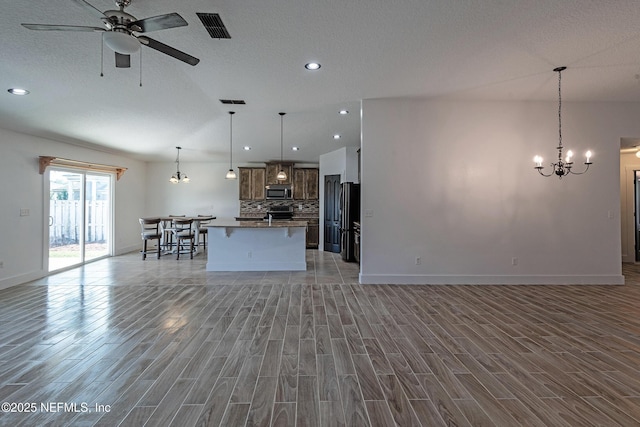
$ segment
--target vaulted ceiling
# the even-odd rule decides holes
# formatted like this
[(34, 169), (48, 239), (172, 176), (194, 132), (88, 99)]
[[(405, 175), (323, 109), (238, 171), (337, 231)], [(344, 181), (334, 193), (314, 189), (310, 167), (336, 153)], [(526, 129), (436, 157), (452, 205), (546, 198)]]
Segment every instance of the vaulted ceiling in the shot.
[[(0, 15), (0, 127), (52, 139), (101, 147), (149, 161), (173, 160), (176, 146), (182, 146), (181, 159), (188, 161), (227, 161), (229, 146), (229, 110), (236, 111), (233, 123), (234, 162), (259, 162), (280, 157), (280, 111), (284, 111), (284, 158), (299, 162), (317, 162), (320, 154), (360, 143), (360, 99), (396, 97), (508, 100), (557, 100), (557, 77), (552, 68), (563, 65), (563, 99), (567, 101), (640, 101), (640, 9), (636, 1), (616, 0), (509, 0), (456, 1), (444, 0), (236, 0), (204, 1), (133, 0), (126, 11), (139, 19), (174, 12), (180, 13), (189, 26), (153, 31), (145, 35), (201, 59), (195, 67), (144, 46), (131, 57), (131, 68), (115, 68), (114, 53), (105, 46), (101, 57), (101, 32), (30, 31), (19, 24), (26, 23), (102, 26), (102, 22), (77, 0), (20, 1), (6, 2)], [(211, 38), (195, 13), (218, 13), (231, 36), (228, 40)], [(117, 8), (111, 0), (87, 0), (99, 11)], [(13, 96), (6, 91), (14, 86), (29, 89), (29, 96)], [(219, 99), (242, 99), (247, 105), (223, 105)], [(312, 60), (321, 63), (321, 69), (309, 72), (303, 66)], [(340, 109), (350, 110), (348, 115), (338, 115)]]

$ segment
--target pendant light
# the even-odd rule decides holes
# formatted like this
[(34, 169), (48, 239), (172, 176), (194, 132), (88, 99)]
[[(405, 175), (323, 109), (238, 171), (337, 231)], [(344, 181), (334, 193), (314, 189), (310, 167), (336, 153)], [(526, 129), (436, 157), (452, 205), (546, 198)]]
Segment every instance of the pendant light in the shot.
[(283, 118), (286, 113), (282, 112), (279, 113), (279, 114), (281, 118), (281, 161), (280, 170), (277, 175), (276, 178), (278, 180), (286, 180), (287, 176), (284, 170), (282, 165), (283, 161)]
[(555, 163), (551, 163), (552, 171), (547, 174), (543, 173), (543, 158), (537, 155), (534, 157), (535, 167), (534, 167), (542, 176), (549, 177), (556, 174), (561, 180), (563, 176), (571, 174), (578, 175), (584, 174), (592, 163), (591, 159), (592, 155), (591, 151), (587, 151), (585, 155), (586, 159), (584, 163), (587, 167), (581, 172), (575, 172), (572, 170), (573, 164), (573, 153), (571, 150), (567, 151), (565, 160), (563, 160), (562, 130), (561, 109), (562, 105), (561, 88), (561, 72), (567, 69), (567, 67), (556, 67), (553, 71), (558, 73), (558, 107), (559, 141), (557, 148), (558, 152), (558, 161)]
[(179, 169), (180, 169), (179, 152), (180, 154), (181, 147), (176, 147), (177, 151), (177, 155), (176, 159), (177, 169), (175, 174), (171, 177), (169, 181), (174, 184), (178, 184), (181, 180), (184, 183), (188, 183), (191, 181), (190, 180), (186, 174), (182, 174)]
[(237, 176), (232, 166), (232, 122), (233, 114), (235, 114), (235, 112), (233, 111), (229, 111), (230, 123), (230, 168), (225, 177), (225, 179), (237, 179)]

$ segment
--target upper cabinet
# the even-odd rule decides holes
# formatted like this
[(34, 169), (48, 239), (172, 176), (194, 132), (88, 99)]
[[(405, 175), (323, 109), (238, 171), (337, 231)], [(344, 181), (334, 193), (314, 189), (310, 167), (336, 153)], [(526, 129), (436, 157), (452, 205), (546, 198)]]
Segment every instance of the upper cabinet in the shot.
[(265, 200), (265, 168), (261, 168), (239, 167), (239, 200)]
[[(292, 177), (293, 163), (281, 162), (270, 162), (266, 164), (266, 185), (277, 184), (292, 184)], [(285, 180), (278, 180), (277, 175), (281, 169), (286, 173), (287, 177)]]
[(292, 176), (293, 182), (292, 181), (293, 193), (293, 199), (298, 200), (317, 200), (319, 191), (319, 170), (316, 168), (294, 168)]
[[(294, 200), (318, 200), (319, 194), (319, 168), (294, 168), (292, 163), (285, 163), (271, 162), (266, 164), (266, 167), (239, 167), (239, 200), (265, 200), (266, 194), (265, 186), (275, 184), (291, 184)], [(288, 176), (286, 180), (277, 180), (276, 176), (282, 168)]]

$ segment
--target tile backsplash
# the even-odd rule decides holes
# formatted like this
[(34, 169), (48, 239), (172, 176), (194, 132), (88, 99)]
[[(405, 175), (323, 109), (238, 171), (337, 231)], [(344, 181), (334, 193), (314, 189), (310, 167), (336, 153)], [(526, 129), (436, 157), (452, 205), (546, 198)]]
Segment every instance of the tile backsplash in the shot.
[(244, 200), (240, 200), (240, 216), (252, 216), (258, 214), (265, 214), (271, 206), (293, 206), (294, 215), (319, 215), (319, 200), (260, 200), (256, 201)]

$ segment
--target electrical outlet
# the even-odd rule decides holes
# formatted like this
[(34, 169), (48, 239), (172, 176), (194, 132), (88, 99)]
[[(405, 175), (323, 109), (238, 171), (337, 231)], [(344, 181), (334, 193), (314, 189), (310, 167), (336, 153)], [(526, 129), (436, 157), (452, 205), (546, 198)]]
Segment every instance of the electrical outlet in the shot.
[(29, 209), (28, 209), (22, 208), (24, 209), (20, 209), (20, 216), (29, 216), (30, 214), (30, 213)]
[(415, 265), (421, 265), (421, 257), (416, 257), (415, 260)]
[(517, 257), (513, 257), (511, 261), (512, 266), (517, 266), (518, 264), (518, 259)]
[(0, 261), (0, 269), (4, 268), (4, 261), (2, 261), (4, 260)]
[(247, 254), (248, 258), (251, 259), (252, 257), (252, 253), (250, 250)]
[(368, 209), (364, 211), (364, 216), (367, 217), (373, 217), (373, 210)]

